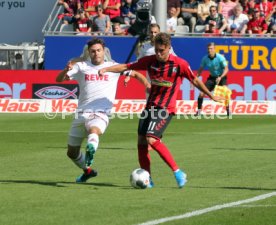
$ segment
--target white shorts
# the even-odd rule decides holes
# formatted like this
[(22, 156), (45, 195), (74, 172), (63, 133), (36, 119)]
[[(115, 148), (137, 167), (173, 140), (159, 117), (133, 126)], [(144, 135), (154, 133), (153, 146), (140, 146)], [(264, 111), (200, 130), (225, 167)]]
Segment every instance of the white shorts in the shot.
[(91, 127), (95, 127), (99, 128), (102, 134), (104, 133), (109, 123), (109, 119), (107, 115), (104, 113), (81, 113), (77, 114), (78, 117), (73, 120), (70, 131), (69, 130), (68, 144), (72, 146), (81, 146), (82, 140), (88, 136), (88, 132)]

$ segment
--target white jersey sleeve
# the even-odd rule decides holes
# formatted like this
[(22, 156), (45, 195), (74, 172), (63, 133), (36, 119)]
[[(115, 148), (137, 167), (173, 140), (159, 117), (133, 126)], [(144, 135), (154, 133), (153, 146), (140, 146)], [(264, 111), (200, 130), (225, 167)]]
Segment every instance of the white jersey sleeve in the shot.
[(75, 63), (71, 70), (68, 71), (67, 74), (70, 80), (77, 80), (78, 76), (80, 76), (80, 67), (77, 62), (76, 65)]

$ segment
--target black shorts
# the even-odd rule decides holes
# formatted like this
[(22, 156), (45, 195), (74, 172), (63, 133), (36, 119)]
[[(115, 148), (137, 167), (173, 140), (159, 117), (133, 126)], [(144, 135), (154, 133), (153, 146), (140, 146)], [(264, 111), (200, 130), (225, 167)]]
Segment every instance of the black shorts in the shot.
[(161, 138), (163, 133), (170, 122), (172, 118), (173, 114), (169, 114), (166, 109), (155, 108), (151, 108), (149, 109), (145, 109), (142, 113), (140, 117), (138, 128), (138, 134), (140, 135), (147, 136), (151, 136), (159, 139)]
[[(218, 77), (212, 77), (210, 75), (205, 83), (206, 88), (207, 87), (209, 91), (213, 91), (216, 85), (216, 78)], [(220, 81), (218, 85), (221, 86), (227, 85), (227, 78), (225, 75)]]

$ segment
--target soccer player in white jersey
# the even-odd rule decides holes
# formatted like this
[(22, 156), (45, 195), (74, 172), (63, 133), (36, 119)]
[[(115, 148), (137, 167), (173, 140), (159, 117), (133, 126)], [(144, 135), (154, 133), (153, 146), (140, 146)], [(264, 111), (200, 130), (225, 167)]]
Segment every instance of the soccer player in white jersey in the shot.
[[(92, 169), (91, 165), (93, 161), (94, 155), (97, 150), (99, 143), (99, 136), (105, 132), (109, 122), (109, 115), (111, 111), (116, 92), (118, 79), (119, 79), (120, 73), (116, 73), (108, 72), (101, 76), (98, 75), (98, 70), (118, 63), (104, 61), (104, 51), (105, 45), (103, 39), (95, 38), (88, 42), (88, 49), (91, 61), (69, 62), (66, 68), (57, 75), (56, 82), (62, 82), (68, 80), (75, 80), (79, 83), (80, 93), (76, 114), (76, 118), (73, 120), (68, 139), (68, 148), (67, 155), (76, 165), (85, 172), (75, 179), (77, 183), (86, 182), (89, 178), (97, 176), (97, 171)], [(148, 88), (151, 86), (143, 75), (132, 70), (129, 75), (137, 79), (141, 82)], [(86, 154), (84, 155), (80, 150), (83, 139), (87, 137), (87, 141)]]

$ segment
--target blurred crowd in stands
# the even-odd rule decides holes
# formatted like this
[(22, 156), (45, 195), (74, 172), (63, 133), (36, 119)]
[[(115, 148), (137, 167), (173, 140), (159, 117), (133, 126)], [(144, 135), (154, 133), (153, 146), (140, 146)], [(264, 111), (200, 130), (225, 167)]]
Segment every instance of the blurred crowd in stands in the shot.
[[(276, 0), (167, 0), (167, 31), (173, 35), (177, 33), (180, 28), (187, 27), (185, 33), (201, 33), (206, 36), (234, 35), (235, 36), (251, 35), (276, 36)], [(73, 31), (78, 35), (128, 35), (128, 28), (135, 23), (136, 17), (136, 5), (139, 0), (58, 0), (58, 4), (64, 8), (62, 13), (58, 17), (64, 24), (68, 24), (73, 27)], [(154, 17), (151, 22), (156, 23)]]

